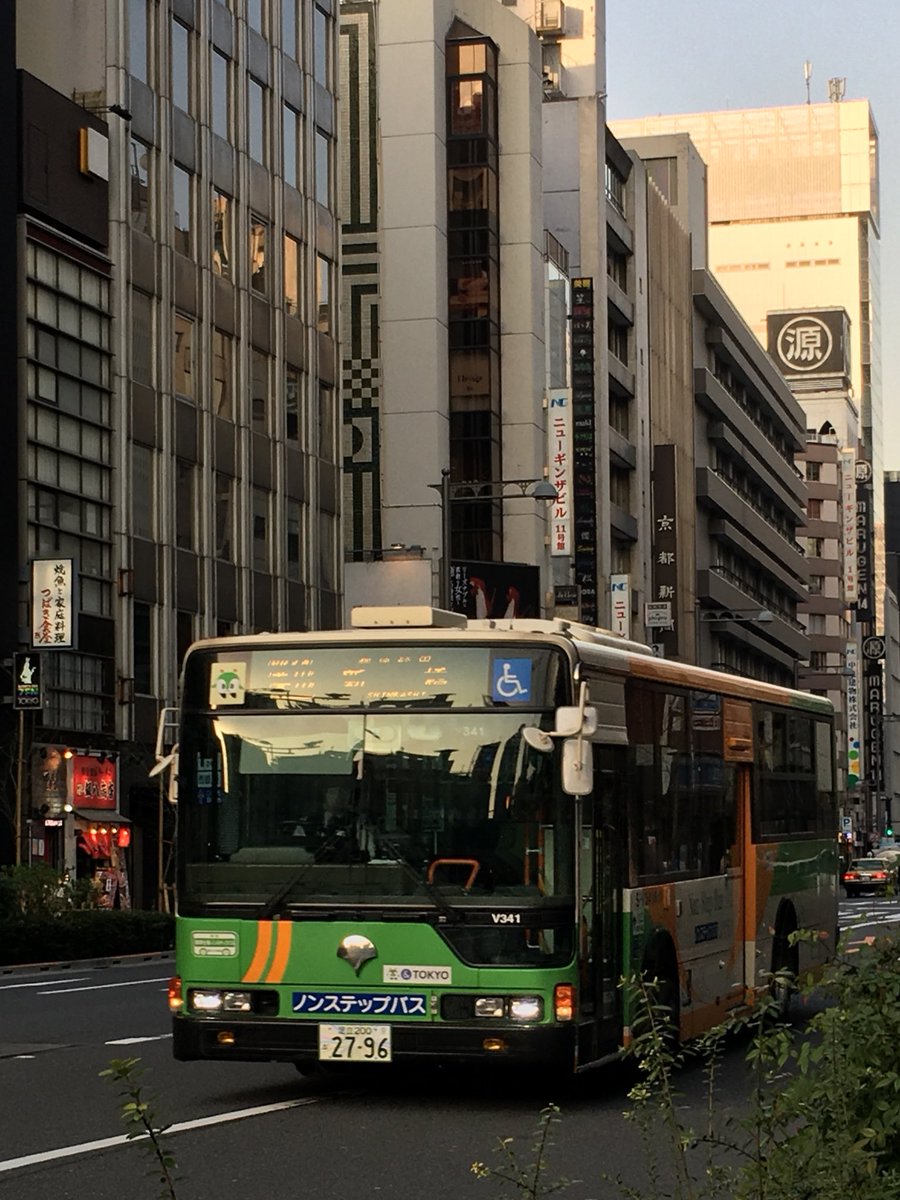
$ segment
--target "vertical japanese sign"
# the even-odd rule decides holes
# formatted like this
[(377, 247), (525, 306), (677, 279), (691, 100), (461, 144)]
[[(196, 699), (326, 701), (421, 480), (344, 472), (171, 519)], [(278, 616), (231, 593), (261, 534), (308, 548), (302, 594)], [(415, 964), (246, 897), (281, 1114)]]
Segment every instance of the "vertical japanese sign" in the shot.
[(679, 644), (677, 615), (678, 557), (676, 514), (676, 468), (674, 444), (658, 444), (653, 447), (652, 519), (653, 523), (652, 558), (652, 598), (654, 602), (669, 602), (672, 607), (672, 627), (655, 632), (654, 640), (663, 645), (666, 658), (677, 657)]
[(847, 682), (847, 783), (848, 791), (855, 790), (863, 775), (860, 757), (860, 740), (861, 736), (860, 711), (859, 647), (857, 641), (851, 640), (846, 643), (845, 660), (848, 671)]
[(856, 534), (857, 586), (856, 612), (859, 623), (864, 626), (864, 633), (871, 633), (871, 623), (874, 619), (874, 569), (872, 549), (872, 468), (868, 462), (857, 461), (855, 474), (856, 484)]
[(575, 579), (580, 588), (582, 619), (587, 624), (596, 626), (599, 620), (597, 582), (597, 532), (595, 454), (594, 311), (593, 279), (577, 277), (573, 282), (572, 340), (573, 408), (573, 488), (572, 505), (575, 547)]
[(843, 559), (844, 586), (845, 598), (848, 604), (855, 603), (858, 598), (857, 581), (856, 460), (855, 452), (851, 450), (842, 450), (840, 456)]
[(610, 576), (610, 587), (612, 630), (629, 639), (631, 635), (631, 599), (630, 576), (626, 574), (615, 574)]
[(572, 554), (571, 526), (572, 522), (571, 500), (572, 484), (572, 389), (551, 389), (548, 394), (548, 424), (550, 481), (557, 491), (557, 498), (551, 506), (550, 537), (550, 552), (552, 556), (567, 556)]
[(33, 560), (31, 578), (32, 612), (32, 646), (46, 648), (65, 648), (74, 646), (74, 564), (72, 559)]

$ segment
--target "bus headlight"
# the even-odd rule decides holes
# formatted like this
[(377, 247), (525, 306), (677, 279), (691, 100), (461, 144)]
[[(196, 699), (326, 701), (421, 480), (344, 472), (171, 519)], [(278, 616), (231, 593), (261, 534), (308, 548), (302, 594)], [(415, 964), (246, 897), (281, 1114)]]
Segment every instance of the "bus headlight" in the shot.
[(543, 1003), (540, 996), (519, 996), (510, 998), (509, 1005), (509, 1018), (515, 1021), (539, 1021), (543, 1015)]
[(505, 1007), (503, 997), (476, 997), (474, 1007), (474, 1013), (477, 1018), (502, 1018), (505, 1014)]
[(250, 992), (237, 992), (225, 991), (223, 998), (223, 1007), (225, 1011), (236, 1012), (250, 1012), (252, 1008), (252, 1000)]
[(189, 1001), (191, 1009), (195, 1011), (213, 1012), (220, 1011), (223, 1006), (223, 993), (219, 991), (210, 991), (194, 989), (189, 994)]

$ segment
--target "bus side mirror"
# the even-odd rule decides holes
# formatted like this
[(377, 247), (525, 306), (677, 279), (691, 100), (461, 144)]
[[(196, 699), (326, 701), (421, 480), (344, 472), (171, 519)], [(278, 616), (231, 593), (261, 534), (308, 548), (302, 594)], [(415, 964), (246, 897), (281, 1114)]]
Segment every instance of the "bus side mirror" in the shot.
[(585, 737), (592, 737), (597, 731), (599, 721), (597, 709), (590, 705), (578, 706), (563, 706), (557, 709), (556, 716), (556, 728), (554, 732), (557, 736), (568, 737), (580, 734)]
[(562, 742), (562, 790), (567, 794), (574, 796), (590, 795), (593, 789), (593, 774), (592, 745), (582, 737), (569, 737)]

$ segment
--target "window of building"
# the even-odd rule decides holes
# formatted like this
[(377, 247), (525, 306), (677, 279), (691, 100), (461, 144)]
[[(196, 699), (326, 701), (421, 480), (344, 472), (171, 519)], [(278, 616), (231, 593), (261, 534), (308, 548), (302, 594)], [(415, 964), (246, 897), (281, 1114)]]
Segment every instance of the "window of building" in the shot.
[(267, 294), (268, 282), (267, 263), (266, 259), (267, 249), (268, 228), (267, 223), (251, 213), (250, 222), (250, 230), (249, 253), (251, 286), (253, 290), (263, 295)]
[(284, 237), (284, 290), (285, 308), (288, 315), (295, 316), (299, 315), (301, 291), (300, 270), (301, 259), (299, 241), (286, 233)]
[(234, 479), (222, 473), (217, 473), (215, 479), (216, 494), (215, 509), (216, 558), (226, 561), (234, 561)]
[(301, 182), (299, 174), (299, 113), (286, 103), (283, 107), (283, 173), (285, 182), (295, 188), (299, 188)]
[(610, 395), (609, 406), (609, 414), (610, 426), (623, 437), (630, 440), (630, 405), (628, 400), (620, 396)]
[(173, 168), (173, 209), (174, 227), (173, 242), (176, 250), (187, 256), (191, 256), (193, 247), (192, 230), (192, 204), (193, 176), (184, 168), (176, 164)]
[(631, 570), (632, 551), (631, 544), (617, 539), (611, 539), (610, 552), (611, 572), (617, 574), (629, 574)]
[(217, 50), (213, 49), (211, 65), (212, 98), (211, 109), (212, 131), (219, 136), (226, 139), (230, 138), (231, 128), (230, 115), (231, 111), (230, 80), (231, 65), (229, 59)]
[(269, 513), (270, 497), (268, 492), (260, 488), (252, 488), (252, 553), (253, 569), (262, 572), (268, 572), (271, 566), (270, 555), (269, 522)]
[(822, 558), (824, 554), (825, 539), (818, 537), (809, 537), (805, 539), (806, 541), (806, 551), (807, 557)]
[(807, 481), (819, 481), (820, 477), (821, 462), (807, 460), (805, 465), (806, 469), (805, 475)]
[(808, 519), (821, 519), (822, 515), (822, 500), (818, 498), (810, 498), (807, 502), (807, 515)]
[(320, 458), (334, 462), (336, 453), (335, 394), (333, 388), (320, 381), (318, 389), (317, 432), (317, 452)]
[(232, 198), (214, 189), (212, 195), (212, 266), (214, 273), (226, 278), (232, 278), (232, 253), (231, 248), (233, 239), (232, 216)]
[(450, 89), (450, 131), (454, 134), (476, 134), (486, 132), (486, 110), (484, 102), (485, 81), (481, 79), (461, 79), (452, 81)]
[(316, 291), (317, 311), (317, 327), (320, 332), (327, 333), (332, 333), (332, 282), (331, 278), (332, 266), (331, 261), (321, 255), (317, 255), (317, 287)]
[(263, 163), (267, 162), (266, 149), (266, 96), (267, 90), (264, 85), (251, 76), (248, 83), (248, 148), (250, 157), (258, 162)]
[(332, 144), (331, 139), (321, 130), (317, 128), (315, 139), (315, 192), (317, 202), (325, 207), (331, 207), (332, 199), (331, 176)]
[(190, 60), (191, 38), (190, 29), (174, 18), (171, 23), (171, 56), (170, 60), (171, 76), (171, 94), (174, 105), (185, 112), (190, 112), (191, 65)]
[(175, 541), (178, 548), (189, 550), (194, 550), (196, 546), (195, 522), (195, 505), (196, 501), (195, 486), (196, 469), (194, 464), (178, 459), (176, 463), (175, 502)]
[(130, 374), (133, 382), (148, 387), (154, 387), (154, 359), (153, 298), (142, 292), (132, 289), (131, 298), (131, 353)]
[(173, 390), (175, 394), (187, 399), (194, 400), (194, 389), (193, 322), (181, 314), (176, 313), (174, 323), (173, 384)]
[(821, 575), (810, 575), (808, 587), (810, 595), (820, 595), (824, 593), (825, 587), (825, 577)]
[(329, 15), (317, 5), (314, 10), (314, 76), (317, 83), (326, 88), (331, 86), (332, 20)]
[(610, 501), (624, 511), (630, 511), (630, 478), (631, 472), (626, 469), (610, 467)]
[(194, 614), (184, 611), (177, 611), (176, 616), (176, 651), (178, 664), (182, 662), (189, 647), (195, 639), (195, 621)]
[(608, 244), (607, 251), (607, 275), (623, 290), (627, 289), (627, 278), (628, 258), (626, 254), (618, 252)]
[(129, 0), (128, 13), (128, 61), (130, 74), (144, 83), (149, 83), (149, 46), (150, 42), (148, 26), (149, 16), (147, 0)]
[(228, 335), (214, 328), (212, 336), (212, 405), (215, 415), (226, 418), (233, 417), (233, 339)]
[(628, 364), (628, 328), (609, 321), (608, 326), (608, 349), (622, 364)]
[(621, 215), (625, 215), (625, 180), (613, 165), (608, 160), (605, 165), (605, 184), (606, 198)]
[(130, 143), (130, 211), (132, 228), (147, 234), (152, 233), (150, 172), (151, 148), (139, 139), (132, 137)]
[(265, 14), (266, 5), (265, 0), (247, 0), (247, 18), (249, 26), (256, 31), (260, 33), (265, 33)]
[(298, 7), (297, 0), (281, 0), (282, 27), (281, 32), (281, 41), (282, 51), (294, 59), (298, 58)]
[(301, 394), (301, 373), (293, 368), (287, 366), (285, 382), (285, 414), (286, 418), (285, 435), (287, 440), (299, 444), (301, 431), (300, 418)]
[(301, 576), (302, 528), (301, 507), (298, 501), (289, 500), (286, 505), (286, 548), (287, 576), (291, 581), (300, 582)]
[(132, 630), (133, 634), (134, 678), (134, 692), (141, 695), (153, 695), (153, 662), (152, 611), (150, 605), (136, 600), (133, 607)]
[(251, 358), (251, 427), (258, 432), (263, 432), (267, 430), (270, 405), (269, 378), (269, 359), (267, 355), (257, 350), (252, 350)]
[(318, 523), (319, 527), (319, 569), (317, 582), (322, 589), (329, 591), (335, 591), (337, 587), (336, 553), (337, 547), (337, 520), (334, 515), (325, 511), (319, 511)]
[(131, 489), (132, 497), (132, 529), (135, 536), (152, 540), (156, 537), (155, 520), (155, 492), (154, 469), (155, 452), (149, 448), (137, 443), (132, 443), (131, 451), (132, 469)]

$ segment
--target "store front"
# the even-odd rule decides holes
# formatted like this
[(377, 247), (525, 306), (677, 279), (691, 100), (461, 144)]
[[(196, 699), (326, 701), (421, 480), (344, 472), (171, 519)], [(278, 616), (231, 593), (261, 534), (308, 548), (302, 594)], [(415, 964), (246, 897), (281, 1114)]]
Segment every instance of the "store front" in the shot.
[(131, 908), (131, 892), (128, 862), (132, 831), (131, 822), (118, 811), (118, 762), (115, 755), (56, 747), (41, 747), (34, 751), (32, 762), (32, 814), (29, 824), (29, 862), (44, 862), (72, 880), (90, 879), (97, 890), (97, 906), (107, 908)]

